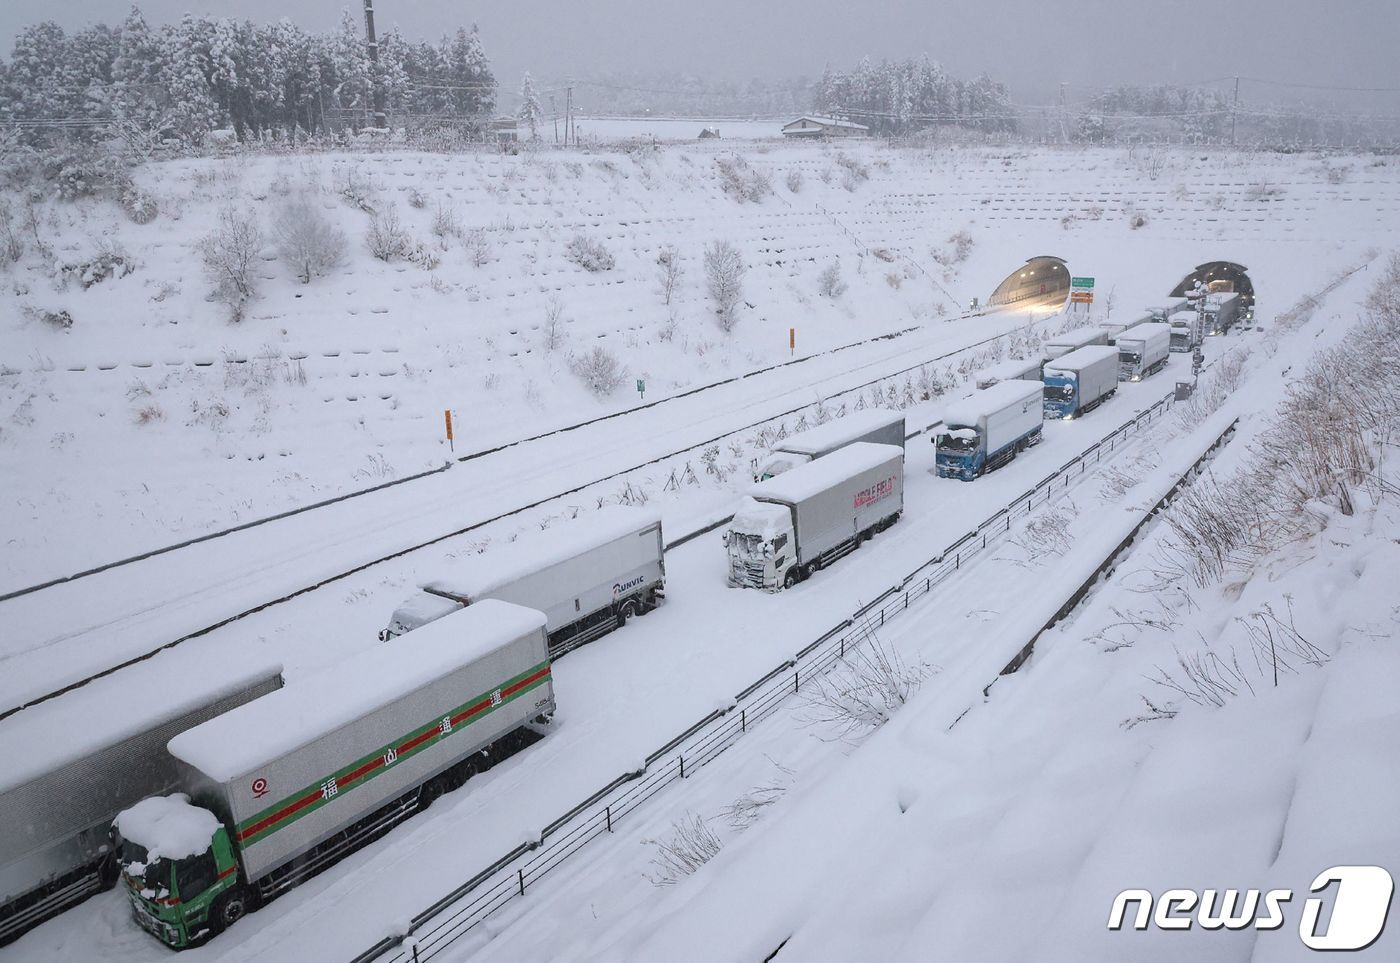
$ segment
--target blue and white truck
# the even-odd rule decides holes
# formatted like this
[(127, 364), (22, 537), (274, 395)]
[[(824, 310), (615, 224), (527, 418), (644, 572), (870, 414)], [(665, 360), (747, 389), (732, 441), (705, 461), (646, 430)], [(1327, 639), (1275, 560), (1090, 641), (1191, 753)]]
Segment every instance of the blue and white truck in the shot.
[(1042, 387), (1039, 382), (1013, 380), (1001, 382), (975, 392), (944, 410), (944, 425), (932, 440), (936, 447), (935, 464), (938, 476), (969, 481), (1010, 461), (1016, 453), (1040, 442), (1043, 428)]
[(1046, 419), (1071, 419), (1092, 410), (1115, 392), (1118, 385), (1119, 355), (1117, 346), (1094, 345), (1082, 348), (1047, 363), (1044, 370), (1043, 405)]
[(1165, 367), (1169, 360), (1172, 331), (1170, 325), (1158, 323), (1143, 323), (1135, 326), (1121, 334), (1115, 341), (1119, 354), (1119, 381), (1139, 382)]

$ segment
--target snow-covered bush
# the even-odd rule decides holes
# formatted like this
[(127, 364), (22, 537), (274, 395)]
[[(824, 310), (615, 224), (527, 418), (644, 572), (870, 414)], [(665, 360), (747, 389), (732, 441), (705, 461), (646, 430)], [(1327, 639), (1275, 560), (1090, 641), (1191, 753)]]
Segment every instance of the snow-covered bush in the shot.
[(408, 204), (415, 209), (422, 209), (426, 206), (427, 198), (421, 191), (416, 188), (410, 188), (407, 194)]
[(431, 233), (439, 239), (440, 246), (446, 249), (452, 237), (461, 238), (463, 234), (463, 229), (455, 209), (439, 202), (435, 208), (430, 228)]
[(737, 248), (729, 241), (713, 241), (705, 247), (704, 264), (707, 289), (716, 311), (718, 326), (726, 333), (731, 332), (737, 322), (737, 309), (743, 298), (742, 284), (746, 268)]
[(932, 252), (932, 259), (945, 268), (952, 268), (964, 262), (970, 254), (975, 243), (969, 232), (965, 230), (960, 230), (949, 236), (943, 247)]
[(739, 201), (759, 202), (772, 191), (771, 179), (766, 173), (751, 168), (745, 158), (738, 154), (716, 157), (715, 163), (720, 175), (720, 184), (725, 193)]
[(372, 214), (365, 238), (367, 246), (373, 257), (386, 262), (406, 255), (409, 250), (410, 240), (398, 217), (396, 205), (390, 204), (383, 210)]
[(343, 263), (346, 251), (346, 236), (330, 220), (323, 211), (306, 196), (292, 197), (277, 214), (274, 223), (274, 235), (281, 255), (303, 283), (309, 283), (313, 278), (321, 276)]
[(103, 244), (92, 256), (79, 261), (59, 263), (55, 265), (55, 275), (62, 285), (75, 280), (84, 290), (107, 279), (123, 277), (135, 270), (135, 262), (119, 245)]
[(119, 197), (120, 204), (127, 215), (134, 223), (142, 225), (150, 223), (158, 216), (159, 206), (154, 197), (132, 184), (128, 184), (121, 191)]
[(826, 674), (817, 677), (809, 686), (804, 697), (805, 721), (816, 726), (834, 728), (838, 738), (859, 737), (889, 721), (895, 711), (905, 705), (933, 670), (925, 663), (907, 664), (896, 650), (887, 648), (875, 637), (867, 645), (852, 650)]
[(198, 247), (207, 276), (214, 286), (213, 296), (231, 307), (233, 321), (241, 321), (243, 304), (254, 295), (256, 280), (253, 267), (263, 245), (263, 236), (254, 213), (229, 207), (221, 211), (217, 228), (200, 241)]
[(653, 884), (660, 886), (673, 884), (695, 872), (719, 853), (723, 844), (701, 816), (692, 813), (675, 822), (669, 839), (649, 841), (658, 852), (652, 861), (657, 870), (649, 878)]
[(819, 292), (823, 297), (834, 298), (840, 297), (848, 287), (841, 278), (840, 265), (839, 261), (834, 261), (820, 272), (818, 278), (818, 286)]
[(801, 168), (792, 168), (787, 173), (785, 177), (785, 183), (789, 191), (794, 194), (799, 192), (803, 184), (804, 176)]
[(570, 365), (573, 371), (596, 397), (603, 398), (613, 393), (622, 383), (625, 378), (625, 370), (617, 358), (601, 346), (595, 346), (592, 350), (580, 356), (571, 358)]
[(570, 239), (566, 245), (565, 256), (567, 260), (590, 272), (599, 272), (611, 270), (616, 265), (612, 255), (601, 242), (580, 234)]
[(492, 251), (491, 239), (484, 228), (474, 228), (466, 233), (463, 239), (463, 243), (469, 259), (474, 266), (480, 268), (491, 261)]
[(0, 199), (0, 263), (13, 263), (19, 261), (24, 255), (25, 247), (18, 222), (10, 206), (8, 200)]

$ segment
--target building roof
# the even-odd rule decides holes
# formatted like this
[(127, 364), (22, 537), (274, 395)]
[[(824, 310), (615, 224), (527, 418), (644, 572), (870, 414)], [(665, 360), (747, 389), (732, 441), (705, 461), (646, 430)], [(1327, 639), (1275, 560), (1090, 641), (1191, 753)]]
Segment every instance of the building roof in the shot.
[(829, 117), (804, 115), (784, 125), (782, 129), (785, 131), (789, 128), (804, 121), (817, 124), (824, 127), (868, 131), (870, 127), (852, 121)]

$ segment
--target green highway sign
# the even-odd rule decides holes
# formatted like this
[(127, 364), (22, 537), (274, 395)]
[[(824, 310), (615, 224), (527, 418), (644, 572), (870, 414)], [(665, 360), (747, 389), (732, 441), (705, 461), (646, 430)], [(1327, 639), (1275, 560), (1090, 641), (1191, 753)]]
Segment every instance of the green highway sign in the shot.
[(1075, 289), (1093, 289), (1095, 280), (1093, 277), (1071, 277), (1071, 287)]

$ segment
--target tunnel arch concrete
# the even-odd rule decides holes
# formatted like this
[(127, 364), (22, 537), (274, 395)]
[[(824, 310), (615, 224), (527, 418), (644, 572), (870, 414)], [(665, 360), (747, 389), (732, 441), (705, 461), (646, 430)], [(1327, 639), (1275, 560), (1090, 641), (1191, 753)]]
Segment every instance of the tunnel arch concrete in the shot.
[(1070, 284), (1070, 273), (1065, 261), (1061, 258), (1053, 256), (1035, 256), (1014, 271), (998, 285), (988, 300), (988, 304), (993, 306), (1018, 304), (1030, 300), (1047, 301), (1058, 298), (1061, 302), (1068, 295)]
[(1242, 305), (1248, 307), (1254, 304), (1255, 292), (1246, 267), (1237, 263), (1225, 261), (1212, 261), (1199, 265), (1176, 286), (1169, 296), (1174, 298), (1184, 297), (1200, 280), (1208, 289), (1234, 291), (1240, 295)]

